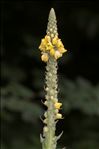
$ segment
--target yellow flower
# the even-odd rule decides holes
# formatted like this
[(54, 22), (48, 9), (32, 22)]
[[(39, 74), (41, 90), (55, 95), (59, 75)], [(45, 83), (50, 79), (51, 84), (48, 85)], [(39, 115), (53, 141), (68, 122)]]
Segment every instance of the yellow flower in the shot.
[(55, 55), (54, 56), (56, 60), (61, 57), (62, 57), (62, 55), (59, 51), (55, 51)]
[(44, 37), (41, 41), (41, 45), (40, 43), (39, 49), (42, 51), (49, 50), (50, 48), (51, 46), (52, 48), (52, 45), (50, 41), (50, 36), (47, 36), (46, 34), (45, 39)]
[(47, 62), (49, 58), (47, 53), (45, 53), (41, 56), (41, 60), (45, 62)]
[(52, 48), (50, 51), (50, 55), (53, 56), (55, 55), (55, 50)]
[(61, 40), (59, 38), (56, 45), (59, 49), (59, 47), (64, 47), (64, 46)]
[(64, 53), (68, 51), (63, 47), (59, 47), (61, 48), (58, 48), (59, 52), (63, 54)]
[(56, 109), (60, 109), (60, 108), (62, 105), (62, 103), (56, 102), (54, 105)]
[(50, 50), (54, 47), (53, 46), (51, 42), (49, 42), (44, 46), (46, 46), (46, 50)]
[(51, 39), (50, 36), (46, 35), (45, 37), (45, 41), (50, 42)]
[(46, 41), (44, 37), (41, 41), (41, 43), (45, 45), (47, 41)]
[(57, 44), (57, 41), (58, 37), (56, 35), (52, 40), (52, 44), (55, 45)]
[[(50, 56), (54, 56), (54, 57), (56, 60), (61, 57), (63, 56), (61, 55), (67, 51), (64, 47), (63, 43), (62, 43), (61, 39), (58, 38), (58, 36), (56, 36), (53, 38), (47, 35), (46, 34), (45, 39), (44, 37), (41, 41), (41, 45), (40, 43), (39, 49), (45, 53), (47, 51), (49, 51)], [(42, 61), (47, 62), (49, 58), (47, 52), (45, 55), (44, 53), (41, 57)]]
[(62, 114), (58, 113), (56, 115), (56, 119), (62, 119)]
[(45, 49), (46, 42), (44, 38), (43, 40), (42, 38), (41, 43), (39, 47), (40, 50), (42, 51), (46, 50)]

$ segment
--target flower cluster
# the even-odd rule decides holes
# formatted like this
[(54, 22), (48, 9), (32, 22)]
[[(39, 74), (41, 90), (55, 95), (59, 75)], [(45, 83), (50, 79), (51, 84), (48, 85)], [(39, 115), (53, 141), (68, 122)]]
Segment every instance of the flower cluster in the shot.
[(41, 59), (42, 61), (47, 62), (49, 60), (49, 56), (51, 56), (55, 58), (56, 60), (61, 57), (62, 57), (63, 53), (65, 53), (67, 51), (64, 47), (63, 43), (62, 43), (61, 39), (58, 38), (58, 36), (56, 36), (52, 38), (50, 36), (46, 35), (45, 38), (44, 37), (41, 41), (41, 45), (40, 43), (39, 49), (40, 49), (42, 54)]

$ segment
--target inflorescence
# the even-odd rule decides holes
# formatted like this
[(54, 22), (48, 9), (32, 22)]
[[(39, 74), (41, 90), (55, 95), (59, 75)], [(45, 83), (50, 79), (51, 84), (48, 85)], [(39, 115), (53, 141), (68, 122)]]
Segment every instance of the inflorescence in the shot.
[(45, 39), (44, 37), (41, 41), (41, 43), (39, 47), (39, 48), (41, 51), (42, 56), (41, 54), (41, 60), (45, 62), (47, 62), (49, 60), (49, 56), (51, 56), (55, 58), (56, 60), (61, 57), (62, 57), (63, 53), (65, 53), (67, 51), (64, 47), (63, 43), (62, 43), (61, 39), (58, 38), (58, 36), (52, 37), (54, 36), (51, 37), (47, 35), (46, 34)]

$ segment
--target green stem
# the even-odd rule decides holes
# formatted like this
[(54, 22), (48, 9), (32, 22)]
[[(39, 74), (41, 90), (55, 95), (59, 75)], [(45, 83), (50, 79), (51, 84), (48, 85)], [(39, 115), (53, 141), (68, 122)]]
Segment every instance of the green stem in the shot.
[(43, 149), (56, 149), (56, 143), (57, 145), (56, 140), (55, 131), (56, 127), (55, 116), (55, 110), (54, 103), (57, 99), (57, 61), (53, 58), (51, 56), (47, 64), (46, 69), (46, 89), (47, 87), (46, 96), (46, 100), (48, 104), (47, 106), (48, 108), (46, 112), (47, 114), (47, 125), (46, 123), (48, 130), (45, 134), (45, 132), (43, 132), (44, 138), (45, 136)]

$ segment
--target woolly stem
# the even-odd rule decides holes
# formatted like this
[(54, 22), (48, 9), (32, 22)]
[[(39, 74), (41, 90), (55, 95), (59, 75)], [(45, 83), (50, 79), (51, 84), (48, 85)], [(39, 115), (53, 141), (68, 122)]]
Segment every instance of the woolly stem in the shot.
[(48, 109), (46, 113), (47, 113), (47, 125), (48, 131), (44, 133), (45, 141), (44, 139), (45, 147), (42, 149), (56, 149), (56, 142), (55, 131), (56, 127), (55, 116), (55, 110), (54, 103), (56, 99), (57, 101), (57, 62), (54, 58), (50, 57), (48, 63), (47, 61), (46, 72), (46, 88), (47, 90), (46, 97)]

